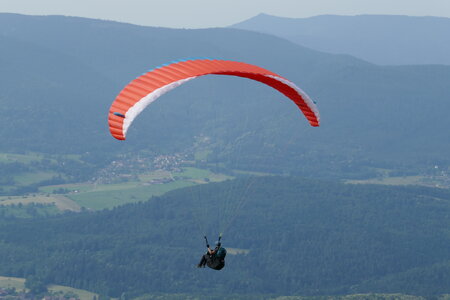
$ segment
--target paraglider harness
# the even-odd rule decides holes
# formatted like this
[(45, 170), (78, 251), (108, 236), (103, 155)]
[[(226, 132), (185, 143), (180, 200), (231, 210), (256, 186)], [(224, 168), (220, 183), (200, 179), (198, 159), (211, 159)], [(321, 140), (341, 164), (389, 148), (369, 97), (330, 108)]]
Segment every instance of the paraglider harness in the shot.
[[(213, 254), (210, 254), (208, 250), (208, 258), (206, 262), (207, 266), (215, 270), (221, 270), (225, 265), (225, 259), (224, 261), (227, 252), (225, 248), (221, 247), (221, 235), (219, 235), (218, 242)], [(207, 248), (209, 249), (209, 244), (208, 240), (206, 236), (204, 236)]]

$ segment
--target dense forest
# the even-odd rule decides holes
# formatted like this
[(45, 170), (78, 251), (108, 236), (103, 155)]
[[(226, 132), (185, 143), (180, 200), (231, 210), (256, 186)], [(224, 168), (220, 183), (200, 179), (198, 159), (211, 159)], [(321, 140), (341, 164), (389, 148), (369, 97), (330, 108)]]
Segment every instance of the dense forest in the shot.
[[(224, 294), (231, 290), (241, 294), (294, 295), (321, 295), (377, 292), (434, 295), (449, 293), (450, 267), (450, 239), (448, 233), (450, 222), (450, 191), (420, 187), (395, 187), (364, 185), (351, 185), (291, 177), (252, 177), (177, 190), (146, 202), (126, 205), (110, 210), (46, 217), (24, 218), (0, 218), (0, 274), (21, 277), (35, 276), (45, 283), (56, 283), (85, 289), (116, 297), (125, 293), (131, 297), (147, 293), (209, 293)], [(224, 247), (242, 250), (228, 255), (226, 268), (220, 272), (194, 268), (204, 249), (203, 234), (207, 233), (211, 239), (224, 228)]]

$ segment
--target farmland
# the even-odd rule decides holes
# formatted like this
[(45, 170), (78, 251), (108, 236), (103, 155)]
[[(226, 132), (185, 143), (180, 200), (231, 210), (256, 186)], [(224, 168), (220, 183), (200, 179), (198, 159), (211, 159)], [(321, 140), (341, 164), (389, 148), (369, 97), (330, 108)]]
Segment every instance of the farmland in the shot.
[(7, 164), (17, 164), (17, 168), (3, 176), (3, 181), (0, 181), (0, 187), (3, 191), (4, 196), (0, 196), (0, 205), (12, 205), (36, 203), (55, 206), (59, 211), (78, 211), (82, 209), (97, 210), (113, 207), (131, 202), (145, 201), (154, 196), (158, 196), (175, 189), (211, 182), (218, 182), (233, 178), (229, 176), (194, 167), (184, 162), (180, 156), (158, 156), (154, 158), (127, 156), (114, 160), (90, 174), (71, 178), (61, 166), (76, 164), (86, 164), (74, 156), (53, 157), (34, 154), (4, 154), (0, 154), (0, 162)]

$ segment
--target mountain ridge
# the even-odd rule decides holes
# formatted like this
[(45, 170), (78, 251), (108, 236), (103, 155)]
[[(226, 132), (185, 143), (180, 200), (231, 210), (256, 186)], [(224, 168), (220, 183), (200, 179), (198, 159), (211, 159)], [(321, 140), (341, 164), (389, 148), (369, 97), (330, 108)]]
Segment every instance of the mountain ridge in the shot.
[(230, 26), (232, 28), (237, 28), (268, 33), (285, 38), (296, 43), (314, 49), (330, 53), (345, 53), (373, 63), (385, 65), (432, 64), (450, 64), (450, 59), (447, 54), (450, 48), (450, 39), (446, 33), (450, 28), (450, 18), (425, 16), (381, 15), (357, 15), (351, 16), (323, 15), (306, 18), (288, 18), (273, 16), (265, 14), (261, 14), (247, 20)]

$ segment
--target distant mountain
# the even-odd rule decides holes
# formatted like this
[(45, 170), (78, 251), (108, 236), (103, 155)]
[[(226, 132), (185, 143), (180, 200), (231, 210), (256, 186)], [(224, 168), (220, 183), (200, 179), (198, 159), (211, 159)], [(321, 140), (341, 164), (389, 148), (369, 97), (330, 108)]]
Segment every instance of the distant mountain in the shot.
[[(153, 150), (159, 152), (179, 152), (194, 145), (198, 136), (208, 136), (209, 163), (224, 163), (242, 168), (333, 177), (343, 175), (349, 177), (373, 176), (373, 168), (420, 170), (449, 164), (450, 140), (448, 133), (450, 104), (450, 66), (376, 66), (346, 55), (334, 55), (318, 52), (270, 35), (235, 29), (212, 29), (192, 30), (155, 28), (88, 19), (56, 16), (40, 17), (0, 13), (0, 137), (0, 152), (31, 151), (54, 153), (118, 153), (125, 151)], [(260, 65), (291, 79), (317, 100), (322, 120), (321, 128), (311, 128), (293, 105), (277, 92), (258, 83), (238, 78), (215, 76), (197, 79), (167, 94), (139, 117), (129, 132), (127, 142), (117, 142), (109, 135), (106, 119), (110, 103), (125, 84), (148, 69), (179, 58), (201, 56), (238, 60)]]
[[(104, 211), (25, 220), (5, 218), (0, 208), (0, 275), (25, 277), (35, 275), (46, 283), (57, 283), (90, 290), (115, 297), (122, 295), (132, 298), (144, 293), (183, 293), (218, 295), (242, 294), (266, 295), (329, 295), (367, 293), (402, 293), (429, 296), (450, 293), (450, 238), (448, 231), (450, 224), (450, 191), (418, 187), (399, 187), (360, 185), (349, 185), (298, 178), (270, 176), (198, 186), (176, 191), (143, 203), (136, 203)], [(240, 256), (230, 249), (226, 259), (226, 267), (220, 272), (195, 267), (205, 249), (202, 236), (207, 233), (212, 240), (219, 230), (225, 230), (223, 241), (225, 247), (242, 249)]]
[(267, 33), (282, 37), (301, 45), (325, 52), (347, 54), (378, 64), (389, 65), (425, 64), (443, 64), (450, 65), (450, 18), (434, 17), (421, 17), (386, 15), (369, 15), (345, 16), (325, 15), (307, 18), (289, 18), (279, 17), (263, 14), (234, 25), (230, 27)]

